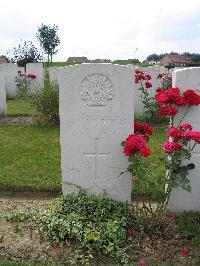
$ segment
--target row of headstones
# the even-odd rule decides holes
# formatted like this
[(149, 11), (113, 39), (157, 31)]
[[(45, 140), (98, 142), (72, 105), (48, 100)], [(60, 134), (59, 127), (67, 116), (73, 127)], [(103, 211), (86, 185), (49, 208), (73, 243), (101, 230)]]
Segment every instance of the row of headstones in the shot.
[[(133, 116), (139, 109), (138, 105), (140, 95), (137, 94), (137, 88), (133, 81), (133, 72), (134, 68), (123, 66), (108, 64), (84, 64), (63, 68), (50, 68), (49, 75), (51, 80), (59, 83), (60, 91), (61, 146), (62, 160), (63, 190), (64, 194), (76, 190), (81, 187), (85, 188), (91, 193), (99, 193), (104, 191), (114, 198), (123, 201), (131, 201), (131, 177), (127, 174), (121, 174), (127, 168), (127, 159), (122, 155), (122, 151), (120, 147), (120, 142), (125, 139), (127, 135), (133, 131)], [(200, 150), (197, 148), (194, 152), (191, 160), (195, 162), (196, 166), (195, 170), (192, 170), (189, 177), (192, 183), (192, 194), (181, 190), (175, 190), (172, 195), (169, 205), (171, 210), (180, 211), (184, 209), (189, 210), (200, 210), (200, 167), (199, 158)], [(6, 93), (8, 97), (15, 97), (16, 90), (12, 90), (15, 85), (15, 78), (18, 70), (25, 71), (14, 64), (5, 64), (0, 66), (0, 108), (4, 111), (6, 107)], [(200, 89), (200, 68), (191, 68), (189, 69), (177, 70), (173, 72), (173, 86), (179, 87), (183, 90), (189, 88)], [(195, 107), (185, 119), (195, 125), (196, 130), (200, 128), (199, 107)], [(38, 64), (29, 64), (26, 73), (31, 72), (40, 78), (43, 74), (43, 69), (40, 64), (40, 71), (38, 71)], [(157, 74), (164, 71), (164, 69), (148, 68), (148, 71), (157, 83)]]
[(31, 82), (30, 86), (33, 91), (36, 89), (41, 87), (43, 83), (44, 76), (44, 72), (43, 65), (40, 63), (28, 63), (26, 66), (26, 72), (24, 67), (18, 67), (17, 64), (11, 63), (0, 64), (0, 114), (6, 114), (7, 111), (6, 98), (16, 98), (17, 94), (17, 89), (16, 82), (15, 80), (18, 74), (18, 71), (21, 71), (22, 74), (33, 74), (37, 77), (36, 78), (35, 80), (31, 80)]
[[(17, 94), (17, 89), (15, 79), (19, 70), (24, 74), (25, 72), (25, 68), (16, 66), (18, 64), (9, 63), (0, 65), (0, 114), (6, 114), (6, 98), (15, 98)], [(26, 74), (30, 73), (35, 74), (37, 78), (31, 81), (31, 87), (32, 91), (42, 86), (44, 78), (44, 71), (42, 63), (30, 63), (26, 65)], [(158, 74), (169, 71), (164, 67), (154, 66), (152, 67), (142, 68), (143, 71), (147, 71), (152, 76), (152, 80), (153, 88), (149, 91), (151, 96), (154, 96), (156, 88), (160, 85), (160, 81), (157, 78)], [(144, 112), (144, 106), (140, 96), (141, 92), (137, 90), (134, 101), (135, 105), (135, 115), (142, 115)], [(57, 83), (57, 77), (56, 73), (59, 67), (49, 67), (49, 77), (51, 81)]]
[[(151, 66), (149, 67), (143, 67), (139, 68), (141, 70), (145, 72), (150, 74), (152, 78), (151, 82), (153, 86), (150, 90), (149, 88), (149, 93), (150, 97), (156, 96), (155, 95), (157, 87), (161, 85), (161, 81), (157, 78), (159, 73), (172, 73), (174, 69), (171, 69), (169, 70), (163, 66)], [(144, 114), (144, 105), (141, 99), (141, 91), (137, 90), (136, 93), (134, 100), (135, 110), (135, 114), (136, 116), (140, 116)], [(58, 83), (58, 79), (57, 72), (59, 68), (60, 67), (50, 67), (49, 70), (49, 74), (50, 80), (56, 83)], [(125, 67), (129, 67), (132, 69), (138, 69), (138, 67), (138, 66), (125, 65), (127, 66)], [(132, 83), (134, 83), (134, 73), (132, 73), (132, 80), (133, 78)], [(109, 65), (111, 64), (107, 64), (105, 65)]]
[[(131, 194), (132, 188), (130, 175), (126, 171), (128, 164), (127, 158), (123, 156), (120, 144), (129, 134), (133, 132), (133, 121), (135, 106), (135, 99), (134, 92), (137, 91), (137, 86), (132, 82), (133, 76), (133, 68), (118, 65), (98, 64), (82, 64), (56, 70), (56, 78), (59, 85), (60, 94), (61, 162), (62, 169), (63, 191), (64, 195), (80, 188), (86, 189), (89, 194), (97, 194), (105, 192), (111, 197), (120, 201), (131, 201)], [(173, 211), (194, 210), (200, 210), (200, 149), (196, 148), (193, 153), (191, 160), (196, 164), (196, 168), (190, 172), (189, 178), (192, 186), (192, 193), (177, 189), (173, 191), (169, 204), (169, 208)], [(183, 90), (190, 88), (198, 89), (200, 85), (200, 68), (189, 68), (191, 69), (175, 70), (173, 73), (173, 86), (179, 87)], [(193, 107), (190, 112), (183, 122), (189, 122), (195, 125), (195, 129), (200, 129), (200, 107)]]

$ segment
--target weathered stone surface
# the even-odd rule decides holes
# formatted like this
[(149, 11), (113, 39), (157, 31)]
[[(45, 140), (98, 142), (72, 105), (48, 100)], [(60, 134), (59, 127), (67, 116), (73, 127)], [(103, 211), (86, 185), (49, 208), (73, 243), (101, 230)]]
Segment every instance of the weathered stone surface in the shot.
[(60, 67), (50, 67), (48, 68), (49, 76), (50, 81), (56, 84), (58, 84), (57, 71), (59, 68)]
[(17, 75), (18, 68), (17, 64), (11, 63), (5, 63), (7, 64), (2, 64), (3, 70), (4, 72), (5, 82), (6, 96), (11, 98), (15, 98), (16, 97), (17, 89), (15, 79)]
[(5, 77), (3, 68), (0, 64), (0, 116), (5, 115), (7, 111), (6, 98), (5, 82)]
[(44, 78), (44, 71), (43, 64), (41, 63), (28, 63), (26, 66), (26, 74), (29, 75), (27, 74), (32, 74), (36, 75), (36, 79), (32, 80), (31, 80), (30, 84), (30, 88), (31, 92), (33, 92), (39, 89), (43, 86)]
[(80, 64), (82, 65), (71, 66), (57, 70), (60, 94), (61, 155), (63, 192), (65, 194), (76, 191), (80, 188), (85, 188), (89, 194), (97, 194), (105, 192), (111, 197), (124, 202), (131, 202), (131, 178), (129, 173), (120, 174), (126, 170), (128, 163), (127, 158), (123, 156), (122, 149), (119, 144), (133, 131), (134, 103), (134, 90), (132, 81), (133, 69), (129, 67), (109, 64)]
[[(192, 156), (190, 160), (185, 162), (190, 163), (194, 163), (196, 167), (194, 170), (190, 170), (189, 173), (188, 179), (191, 181), (192, 191), (191, 193), (185, 191), (181, 189), (173, 189), (171, 197), (169, 203), (169, 209), (172, 211), (179, 212), (185, 210), (189, 211), (190, 210), (200, 211), (200, 149), (199, 144), (192, 153)], [(195, 89), (200, 93), (200, 68), (186, 68), (182, 69), (173, 71), (173, 87), (179, 87), (183, 92), (187, 89)], [(192, 124), (194, 130), (200, 130), (200, 109), (199, 105), (194, 107), (191, 107), (188, 113), (183, 122), (187, 122)], [(179, 121), (183, 116), (185, 112), (185, 108), (182, 109), (178, 114), (175, 121)]]
[[(165, 67), (155, 66), (150, 66), (152, 67), (139, 68), (135, 68), (150, 74), (152, 76), (152, 80), (149, 81), (153, 84), (152, 88), (149, 88), (148, 91), (150, 95), (150, 97), (155, 97), (157, 87), (162, 85), (159, 79), (157, 79), (158, 74), (161, 73), (167, 73), (168, 71)], [(141, 91), (138, 90), (139, 85), (137, 85), (136, 88), (136, 95), (134, 100), (135, 112), (136, 115), (139, 116), (144, 114), (144, 105), (142, 102), (141, 95)], [(134, 72), (133, 74), (133, 84), (134, 82)]]

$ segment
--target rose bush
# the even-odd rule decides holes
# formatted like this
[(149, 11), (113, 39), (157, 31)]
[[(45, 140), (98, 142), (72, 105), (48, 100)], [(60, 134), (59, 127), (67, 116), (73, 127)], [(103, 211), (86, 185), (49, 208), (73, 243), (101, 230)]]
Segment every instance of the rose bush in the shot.
[(27, 98), (25, 97), (29, 96), (30, 92), (30, 86), (31, 80), (35, 80), (37, 78), (36, 75), (30, 73), (26, 75), (27, 74), (23, 74), (20, 70), (19, 72), (18, 70), (17, 75), (15, 78), (15, 82), (17, 87), (17, 97), (22, 98)]
[[(168, 117), (170, 122), (166, 134), (167, 139), (162, 145), (164, 152), (169, 155), (166, 160), (166, 167), (167, 173), (165, 179), (163, 180), (164, 196), (154, 211), (151, 206), (147, 207), (143, 201), (143, 208), (147, 211), (147, 217), (149, 221), (148, 225), (151, 229), (158, 225), (166, 211), (171, 192), (173, 188), (179, 187), (189, 192), (191, 191), (190, 180), (187, 178), (189, 170), (195, 169), (194, 163), (187, 163), (187, 160), (190, 160), (192, 152), (197, 144), (200, 144), (200, 131), (193, 130), (192, 125), (188, 123), (182, 123), (188, 112), (190, 107), (200, 105), (200, 96), (194, 89), (189, 89), (182, 93), (180, 89), (171, 87), (165, 88), (159, 87), (156, 91), (155, 100), (157, 107), (157, 113), (159, 117)], [(147, 146), (149, 138), (153, 131), (149, 125), (136, 121), (134, 124), (134, 132), (128, 136), (124, 142), (122, 142), (123, 150), (124, 155), (129, 157), (128, 160), (130, 163), (128, 169), (134, 178), (134, 182), (140, 183), (141, 188), (144, 184), (144, 171), (142, 171), (142, 167), (147, 167), (145, 160), (151, 153), (151, 149)], [(135, 83), (140, 83), (140, 89), (149, 104), (146, 90), (151, 87), (148, 85), (145, 87), (146, 82), (152, 78), (149, 75), (139, 70), (135, 70)], [(180, 108), (185, 111), (179, 122), (175, 125), (173, 117), (177, 114)], [(161, 74), (158, 78), (162, 78)]]

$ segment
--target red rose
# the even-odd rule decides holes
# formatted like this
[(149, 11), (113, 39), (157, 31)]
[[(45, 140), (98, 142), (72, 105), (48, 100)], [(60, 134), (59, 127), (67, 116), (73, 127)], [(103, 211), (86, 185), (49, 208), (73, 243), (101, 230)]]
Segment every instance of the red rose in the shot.
[(173, 117), (175, 114), (176, 116), (177, 110), (175, 107), (171, 106), (167, 106), (165, 107), (161, 107), (157, 110), (159, 117), (163, 117), (167, 116), (165, 117), (169, 116)]
[(166, 136), (169, 137), (167, 138), (172, 137), (176, 139), (180, 139), (182, 137), (182, 133), (181, 130), (178, 129), (174, 127), (172, 127), (168, 129), (166, 133)]
[(150, 151), (148, 147), (146, 147), (146, 141), (145, 137), (144, 137), (140, 135), (134, 134), (130, 134), (126, 139), (124, 149), (123, 151), (126, 156), (131, 156), (135, 154), (137, 152), (139, 152), (141, 156), (146, 157), (150, 155)]
[(178, 106), (186, 106), (187, 104), (187, 103), (184, 97), (180, 96), (176, 96), (178, 97), (174, 97), (173, 102), (174, 100), (174, 103)]
[(32, 74), (31, 77), (31, 79), (36, 79), (36, 75)]
[(19, 69), (17, 73), (20, 74), (22, 73)]
[(157, 87), (156, 92), (158, 93), (162, 93), (160, 92), (164, 93), (164, 91), (161, 87)]
[(183, 93), (185, 100), (188, 105), (199, 105), (200, 103), (200, 96), (193, 90), (190, 89), (188, 90)]
[(187, 131), (183, 133), (183, 135), (187, 140), (191, 140), (195, 141), (195, 142), (200, 144), (200, 131), (188, 130)]
[(135, 72), (137, 75), (139, 74), (143, 74), (145, 73), (140, 70), (136, 69)]
[(184, 258), (186, 256), (188, 252), (187, 248), (183, 247), (181, 249), (181, 254)]
[(160, 79), (163, 77), (163, 73), (159, 73), (161, 74), (158, 74), (157, 78)]
[(140, 155), (146, 158), (147, 157), (151, 154), (151, 152), (150, 148), (146, 147), (148, 146), (144, 146), (140, 148), (139, 151)]
[(135, 230), (131, 229), (128, 229), (127, 231), (128, 235), (131, 235), (135, 234)]
[(152, 127), (148, 124), (144, 124), (144, 133), (149, 134), (147, 135), (152, 135), (153, 131)]
[(139, 77), (135, 77), (135, 83), (138, 84), (140, 80), (140, 78)]
[(127, 156), (131, 156), (132, 155), (137, 151), (143, 146), (147, 143), (146, 142), (145, 138), (139, 135), (135, 134), (132, 134), (130, 135), (126, 138), (124, 150), (124, 154)]
[(180, 96), (180, 89), (176, 87), (177, 88), (171, 88), (173, 87), (169, 88), (166, 92), (171, 99), (175, 99), (173, 98), (176, 97)]
[(146, 74), (145, 79), (147, 80), (151, 80), (152, 78), (150, 74)]
[(158, 92), (155, 97), (157, 103), (160, 104), (167, 104), (169, 102), (169, 98), (167, 94), (163, 92)]
[(180, 150), (182, 149), (182, 145), (178, 143), (171, 141), (167, 141), (163, 144), (163, 148), (165, 152), (170, 154), (174, 152), (174, 150)]
[(143, 123), (139, 122), (140, 121), (135, 121), (134, 124), (134, 130), (136, 131), (143, 132), (143, 127), (144, 129)]
[(152, 87), (152, 84), (151, 83), (147, 81), (146, 83), (145, 81), (145, 86), (147, 89)]
[(172, 215), (170, 218), (170, 219), (172, 222), (176, 222), (177, 218), (177, 216), (176, 215)]
[(185, 130), (192, 130), (192, 128), (191, 124), (187, 123), (183, 123), (185, 124), (180, 125), (180, 129)]

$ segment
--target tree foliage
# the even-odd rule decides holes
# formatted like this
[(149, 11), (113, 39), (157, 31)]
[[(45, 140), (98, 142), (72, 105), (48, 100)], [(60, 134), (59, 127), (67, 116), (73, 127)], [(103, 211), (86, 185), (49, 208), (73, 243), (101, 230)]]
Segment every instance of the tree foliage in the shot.
[(31, 41), (27, 42), (22, 42), (21, 40), (21, 43), (17, 46), (7, 52), (10, 62), (15, 63), (17, 63), (19, 67), (20, 66), (24, 67), (27, 63), (41, 62), (43, 60), (43, 56), (40, 52), (33, 44)]
[(47, 55), (48, 57), (48, 63), (50, 58), (51, 60), (52, 63), (52, 56), (58, 52), (59, 51), (55, 48), (60, 44), (60, 40), (57, 34), (58, 28), (58, 26), (54, 24), (53, 27), (42, 24), (39, 28), (38, 26), (37, 38), (39, 41), (42, 48)]

